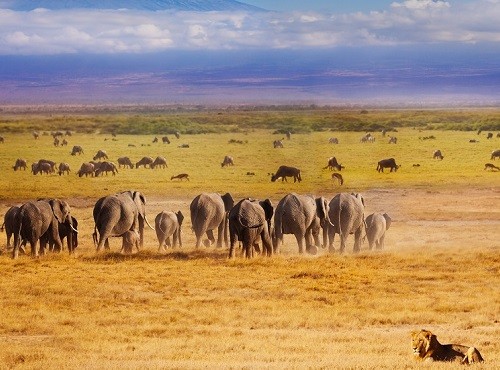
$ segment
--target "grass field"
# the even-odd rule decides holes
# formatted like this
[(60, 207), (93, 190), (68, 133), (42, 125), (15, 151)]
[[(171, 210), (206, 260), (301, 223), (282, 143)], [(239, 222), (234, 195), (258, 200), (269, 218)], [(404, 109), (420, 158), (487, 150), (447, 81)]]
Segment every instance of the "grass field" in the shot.
[[(67, 199), (80, 223), (80, 243), (76, 255), (48, 255), (35, 260), (25, 256), (12, 261), (2, 238), (0, 261), (1, 280), (0, 368), (263, 368), (406, 369), (423, 367), (412, 358), (409, 331), (424, 328), (434, 331), (442, 343), (459, 343), (477, 346), (487, 361), (473, 368), (495, 369), (500, 361), (500, 173), (483, 170), (485, 162), (500, 163), (489, 159), (492, 151), (500, 148), (500, 138), (486, 139), (486, 133), (398, 128), (398, 144), (390, 144), (377, 132), (375, 144), (359, 143), (363, 132), (316, 131), (293, 134), (282, 149), (274, 149), (271, 142), (284, 136), (266, 128), (251, 129), (252, 114), (247, 112), (247, 130), (170, 137), (171, 145), (151, 143), (155, 135), (117, 135), (115, 142), (110, 134), (76, 132), (68, 139), (69, 147), (54, 147), (50, 135), (35, 141), (29, 132), (4, 132), (5, 143), (0, 145), (1, 215), (12, 205), (40, 197), (57, 197)], [(361, 254), (352, 254), (353, 239), (349, 238), (346, 255), (329, 255), (324, 249), (316, 256), (299, 256), (294, 238), (288, 234), (281, 255), (265, 258), (227, 260), (227, 249), (195, 249), (188, 211), (190, 200), (203, 191), (231, 192), (236, 200), (246, 196), (271, 199), (275, 205), (287, 192), (312, 193), (330, 198), (339, 192), (361, 191), (366, 199), (366, 212), (387, 211), (393, 219), (384, 251), (369, 252), (365, 243)], [(158, 253), (154, 231), (146, 230), (145, 249), (133, 255), (118, 254), (120, 240), (111, 240), (112, 252), (95, 255), (91, 237), (93, 227), (92, 208), (97, 197), (128, 189), (137, 189), (146, 195), (149, 220), (162, 210), (182, 210), (186, 216), (183, 229), (184, 248)], [(111, 161), (127, 154), (134, 162), (145, 156), (166, 156), (169, 169), (123, 169), (115, 176), (80, 178), (74, 174), (82, 162), (90, 160), (99, 148), (107, 151)], [(69, 163), (74, 172), (67, 176), (34, 176), (28, 171), (12, 171), (15, 158), (26, 158), (30, 164), (40, 158)], [(269, 174), (283, 163), (301, 168), (303, 182), (271, 183)], [(341, 172), (346, 182), (342, 188), (332, 183), (330, 170), (323, 169), (332, 155), (347, 168)], [(402, 167), (395, 173), (376, 173), (377, 161), (393, 156)], [(190, 173), (190, 182), (171, 182), (170, 176), (183, 172)], [(225, 155), (234, 156), (235, 166), (221, 169), (220, 163)], [(82, 145), (85, 155), (73, 157), (69, 154), (73, 145)], [(442, 150), (444, 161), (431, 159), (434, 149)], [(433, 363), (432, 368), (451, 369), (458, 365)], [(328, 144), (328, 137), (338, 137), (340, 145)], [(229, 144), (230, 139), (241, 140), (243, 144)], [(432, 134), (433, 140), (418, 139)], [(185, 142), (190, 148), (177, 148)]]

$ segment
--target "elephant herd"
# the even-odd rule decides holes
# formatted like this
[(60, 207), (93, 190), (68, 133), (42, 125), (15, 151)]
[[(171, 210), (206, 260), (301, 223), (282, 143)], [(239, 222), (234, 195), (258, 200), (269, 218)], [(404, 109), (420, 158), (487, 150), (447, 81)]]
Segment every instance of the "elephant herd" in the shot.
[[(391, 223), (391, 218), (385, 213), (374, 213), (364, 218), (364, 198), (359, 194), (340, 193), (330, 199), (292, 193), (285, 195), (274, 207), (269, 198), (261, 201), (248, 198), (235, 202), (231, 194), (203, 193), (193, 199), (189, 207), (192, 229), (196, 238), (196, 248), (203, 246), (229, 247), (229, 257), (236, 257), (236, 243), (241, 244), (243, 256), (250, 258), (257, 254), (269, 256), (280, 252), (285, 234), (292, 234), (296, 238), (299, 253), (318, 254), (318, 247), (328, 248), (330, 253), (335, 252), (334, 243), (335, 233), (340, 236), (340, 253), (344, 252), (348, 235), (354, 234), (354, 252), (359, 252), (365, 236), (368, 240), (370, 251), (375, 245), (378, 250), (384, 247), (385, 233)], [(141, 192), (129, 190), (99, 198), (93, 207), (94, 231), (92, 235), (97, 252), (109, 248), (109, 237), (121, 237), (123, 242), (121, 252), (131, 253), (134, 247), (138, 250), (144, 246), (144, 230), (146, 225), (156, 231), (160, 251), (165, 251), (165, 247), (182, 247), (181, 229), (184, 218), (182, 212), (161, 211), (155, 218), (155, 228), (149, 222), (146, 216), (146, 198)], [(14, 236), (12, 257), (17, 258), (22, 247), (29, 242), (33, 258), (44, 253), (48, 243), (49, 250), (62, 251), (62, 239), (67, 238), (68, 249), (71, 254), (78, 245), (78, 222), (71, 214), (71, 209), (67, 202), (57, 199), (41, 199), (10, 208), (3, 219), (7, 238), (7, 247), (10, 248), (10, 237)]]

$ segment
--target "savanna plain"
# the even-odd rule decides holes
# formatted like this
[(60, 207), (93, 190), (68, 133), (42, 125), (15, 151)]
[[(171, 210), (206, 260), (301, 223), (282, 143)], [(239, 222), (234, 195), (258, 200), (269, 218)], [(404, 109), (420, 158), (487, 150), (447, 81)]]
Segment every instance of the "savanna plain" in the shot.
[[(79, 245), (74, 255), (49, 253), (36, 259), (23, 255), (13, 261), (3, 232), (0, 259), (0, 368), (53, 369), (59, 368), (86, 369), (242, 368), (409, 369), (423, 368), (452, 369), (458, 364), (438, 363), (424, 365), (413, 359), (409, 332), (423, 328), (434, 331), (441, 343), (459, 343), (478, 347), (486, 361), (472, 366), (478, 369), (499, 368), (500, 356), (500, 171), (483, 170), (486, 162), (500, 167), (500, 159), (489, 159), (493, 150), (500, 149), (500, 110), (376, 110), (290, 109), (204, 110), (199, 108), (191, 110), (86, 111), (83, 107), (73, 111), (3, 109), (0, 118), (0, 209), (2, 216), (10, 206), (45, 196), (66, 199), (79, 223)], [(299, 255), (295, 237), (287, 234), (279, 256), (227, 259), (228, 248), (196, 248), (188, 211), (191, 200), (202, 192), (231, 193), (236, 202), (245, 197), (270, 198), (275, 206), (287, 192), (322, 195), (330, 199), (339, 192), (361, 192), (365, 200), (365, 215), (383, 210), (393, 218), (383, 250), (369, 250), (366, 241), (360, 253), (354, 254), (351, 235), (344, 255), (320, 248), (318, 255)], [(129, 189), (141, 191), (146, 197), (146, 211), (150, 222), (162, 210), (182, 211), (186, 217), (182, 229), (183, 247), (159, 252), (155, 232), (146, 228), (144, 248), (131, 254), (119, 254), (121, 239), (111, 239), (111, 252), (96, 253), (92, 239), (94, 202), (100, 197)], [(82, 162), (90, 161), (99, 148), (106, 151), (111, 161), (128, 155), (134, 163), (144, 156), (166, 156), (167, 169), (121, 168), (116, 176), (79, 177), (75, 174)], [(71, 164), (70, 175), (33, 175), (28, 171), (13, 171), (15, 159), (24, 158), (30, 164), (42, 158)], [(301, 168), (303, 182), (270, 182), (270, 175), (282, 164)], [(343, 166), (344, 186), (333, 182), (326, 161), (334, 155)], [(378, 173), (375, 169), (379, 160), (392, 157), (402, 166), (395, 172)], [(71, 130), (67, 147), (54, 147), (50, 131)], [(284, 138), (286, 130), (292, 132), (290, 140), (283, 139), (284, 147), (275, 149), (271, 142)], [(225, 154), (234, 157), (234, 166), (220, 167)], [(372, 144), (359, 141), (367, 131), (377, 138)], [(70, 156), (73, 144), (84, 148), (82, 156)], [(190, 181), (170, 180), (179, 173), (189, 173)], [(442, 150), (444, 160), (432, 159), (435, 149)], [(388, 135), (397, 136), (397, 144), (388, 144)], [(172, 143), (163, 145), (161, 137), (167, 135)], [(32, 130), (40, 131), (40, 139), (33, 139)], [(329, 144), (330, 137), (337, 137), (340, 144)], [(386, 138), (379, 131), (388, 129)]]

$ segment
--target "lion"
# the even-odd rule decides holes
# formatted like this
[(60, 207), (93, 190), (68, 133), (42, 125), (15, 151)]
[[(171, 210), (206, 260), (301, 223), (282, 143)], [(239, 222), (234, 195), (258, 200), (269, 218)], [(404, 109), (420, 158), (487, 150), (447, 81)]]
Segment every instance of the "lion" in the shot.
[(436, 336), (430, 331), (422, 329), (423, 330), (411, 332), (413, 354), (419, 359), (426, 361), (453, 361), (460, 360), (462, 364), (470, 364), (484, 361), (479, 351), (474, 347), (470, 347), (462, 345), (452, 344), (446, 344), (444, 345), (439, 343)]

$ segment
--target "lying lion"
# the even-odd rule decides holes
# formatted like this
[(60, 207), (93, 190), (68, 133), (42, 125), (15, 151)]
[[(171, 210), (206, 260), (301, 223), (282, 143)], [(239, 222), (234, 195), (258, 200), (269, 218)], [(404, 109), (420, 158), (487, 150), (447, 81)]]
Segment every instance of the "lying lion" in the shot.
[(482, 362), (484, 361), (479, 351), (474, 347), (470, 347), (454, 344), (449, 344), (443, 345), (439, 343), (436, 336), (429, 331), (425, 330), (411, 332), (412, 340), (412, 345), (413, 353), (416, 357), (425, 361), (454, 361), (459, 360), (464, 364), (470, 364), (476, 362)]

